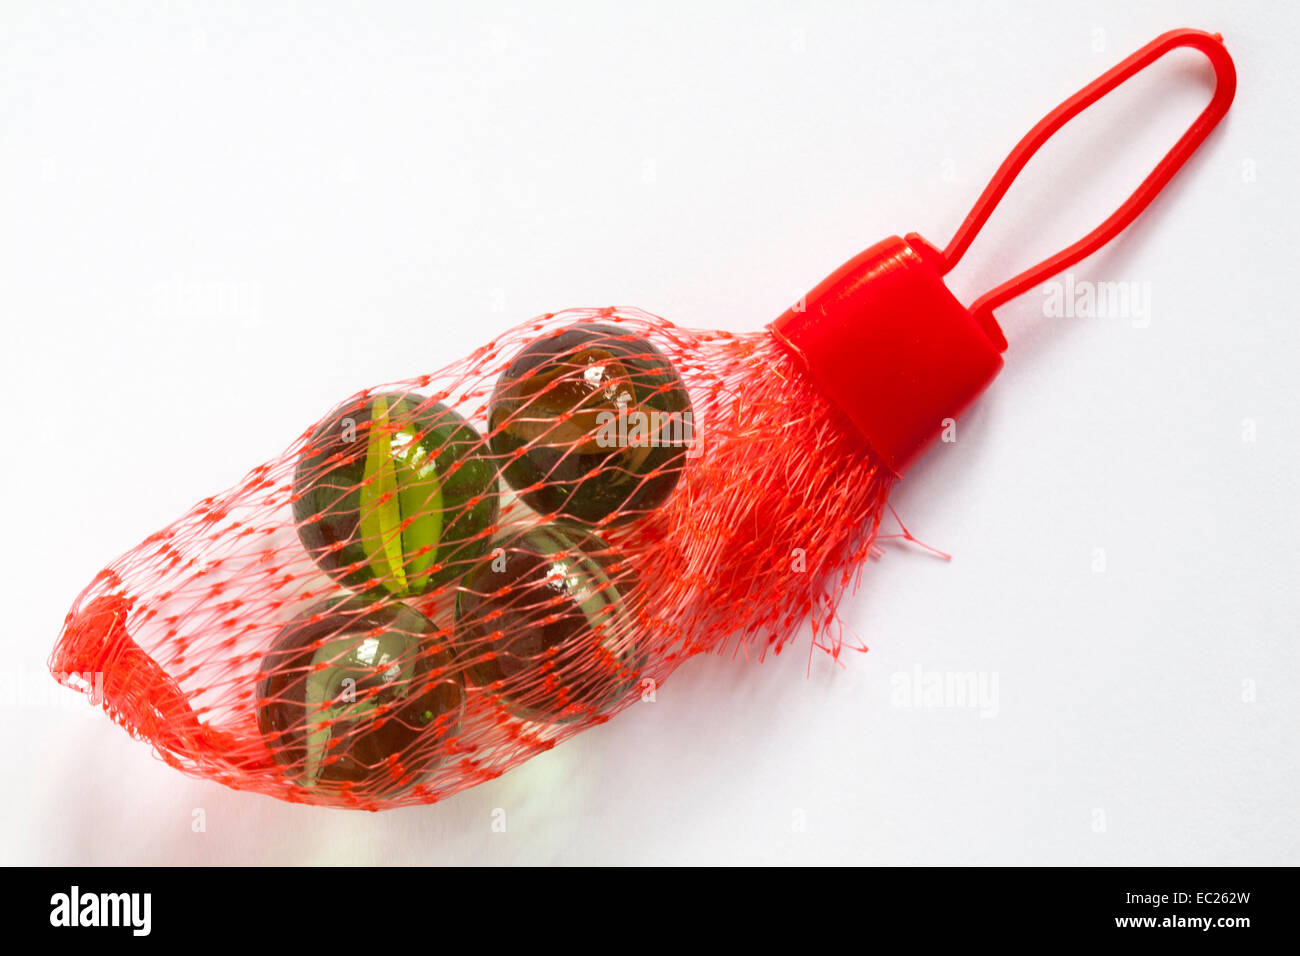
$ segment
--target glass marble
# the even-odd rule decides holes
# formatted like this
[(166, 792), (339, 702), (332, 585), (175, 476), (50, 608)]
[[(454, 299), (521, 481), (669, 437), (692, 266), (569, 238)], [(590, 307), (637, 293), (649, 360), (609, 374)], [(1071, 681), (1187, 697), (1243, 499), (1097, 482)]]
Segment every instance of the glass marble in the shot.
[(629, 598), (636, 581), (629, 567), (612, 555), (608, 544), (580, 527), (552, 523), (495, 543), (492, 555), (481, 562), (457, 590), (455, 644), (470, 684), (481, 686), (519, 717), (557, 722), (591, 718), (607, 712), (633, 693), (645, 658), (637, 645)]
[(689, 394), (675, 368), (653, 344), (613, 325), (580, 323), (534, 342), (513, 361), (497, 382), (489, 409), (489, 439), (493, 453), (501, 458), (506, 482), (538, 513), (587, 523), (629, 521), (662, 505), (678, 483), (685, 464), (693, 426)]
[(301, 541), (319, 566), (349, 588), (401, 595), (419, 594), (463, 574), (486, 549), (499, 507), (497, 471), (478, 432), (455, 411), (414, 393), (379, 395), (338, 408), (314, 432), (295, 470), (293, 511)]
[(442, 745), (457, 729), (463, 715), (465, 694), (449, 646), (433, 638), (434, 625), (421, 614), (399, 603), (377, 605), (354, 598), (319, 605), (282, 629), (263, 661), (259, 686), (258, 724), (277, 761), (300, 785), (317, 790), (349, 789), (359, 795), (384, 797), (414, 784), (437, 763)]

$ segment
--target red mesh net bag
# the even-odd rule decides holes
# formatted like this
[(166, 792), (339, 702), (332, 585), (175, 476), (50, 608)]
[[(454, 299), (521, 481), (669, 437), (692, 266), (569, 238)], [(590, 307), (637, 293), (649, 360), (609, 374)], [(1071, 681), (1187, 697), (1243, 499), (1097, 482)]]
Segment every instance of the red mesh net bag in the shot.
[(809, 614), (824, 624), (871, 542), (892, 477), (768, 333), (691, 332), (630, 309), (565, 312), (526, 323), (441, 372), (353, 395), (232, 489), (204, 501), (107, 567), (77, 600), (54, 655), (53, 670), (90, 686), (103, 673), (103, 704), (115, 719), (179, 769), (290, 800), (368, 808), (432, 801), (494, 776), (625, 707), (691, 655), (734, 640), (781, 648)]
[[(1088, 254), (1134, 218), (1226, 110), (1232, 95), (1231, 63), (1217, 37), (1179, 30), (1155, 41), (1062, 105), (1019, 145), (943, 253), (916, 237), (888, 239), (848, 262), (769, 328), (749, 334), (688, 330), (631, 308), (574, 310), (528, 321), (439, 372), (358, 392), (306, 429), (286, 450), (109, 564), (76, 599), (50, 660), (56, 678), (91, 695), (117, 722), (182, 771), (290, 801), (368, 809), (432, 802), (497, 775), (634, 703), (692, 654), (740, 648), (755, 656), (779, 651), (811, 620), (814, 644), (837, 656), (846, 642), (835, 609), (871, 551), (892, 484), (999, 371), (1005, 342), (990, 313), (993, 306)], [(1208, 54), (1220, 76), (1214, 102), (1116, 216), (1078, 244), (964, 309), (942, 283), (1021, 166), (1057, 125), (1175, 46), (1193, 46)]]

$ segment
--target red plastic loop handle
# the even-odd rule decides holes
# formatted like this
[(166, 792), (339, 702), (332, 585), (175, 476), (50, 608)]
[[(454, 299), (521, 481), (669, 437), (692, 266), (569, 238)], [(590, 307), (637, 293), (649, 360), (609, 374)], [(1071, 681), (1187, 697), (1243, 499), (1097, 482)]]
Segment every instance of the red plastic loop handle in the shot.
[(959, 262), (1017, 176), (1040, 147), (1067, 122), (1140, 71), (1176, 48), (1189, 47), (1201, 51), (1209, 60), (1217, 77), (1213, 98), (1179, 140), (1125, 202), (1091, 232), (1078, 241), (981, 296), (969, 307), (977, 322), (997, 341), (1005, 341), (992, 316), (992, 310), (1092, 254), (1135, 220), (1211, 132), (1230, 107), (1236, 90), (1236, 70), (1220, 35), (1189, 29), (1180, 29), (1164, 33), (1069, 98), (1041, 120), (1011, 151), (935, 263), (941, 275), (947, 273)]
[[(1061, 104), (1034, 127), (1004, 161), (945, 251), (941, 252), (916, 234), (886, 239), (849, 260), (770, 325), (773, 334), (870, 445), (887, 468), (899, 477), (982, 392), (1002, 368), (1006, 340), (991, 312), (995, 307), (1091, 254), (1132, 223), (1210, 133), (1232, 103), (1236, 85), (1235, 68), (1219, 36), (1195, 30), (1179, 30), (1162, 35)], [(956, 301), (942, 277), (957, 264), (1017, 176), (1039, 148), (1070, 119), (1166, 53), (1184, 45), (1200, 50), (1212, 61), (1217, 77), (1213, 100), (1136, 190), (1113, 214), (1082, 239), (979, 298), (969, 310)]]

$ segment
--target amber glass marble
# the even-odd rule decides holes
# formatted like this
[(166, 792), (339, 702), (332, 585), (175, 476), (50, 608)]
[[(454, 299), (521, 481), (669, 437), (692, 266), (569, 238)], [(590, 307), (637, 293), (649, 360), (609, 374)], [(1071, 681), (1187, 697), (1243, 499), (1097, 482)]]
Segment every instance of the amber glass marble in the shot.
[(512, 362), (496, 384), (489, 412), (489, 439), (492, 450), (501, 460), (506, 481), (533, 509), (548, 517), (567, 518), (588, 524), (629, 521), (662, 505), (680, 480), (694, 432), (690, 398), (676, 369), (652, 343), (611, 325), (580, 323), (535, 341)]
[(548, 721), (578, 720), (604, 714), (633, 693), (644, 658), (638, 646), (630, 597), (637, 585), (631, 571), (604, 541), (579, 526), (548, 524), (495, 543), (493, 551), (468, 575), (458, 591), (455, 636), (458, 660), (464, 662), (470, 683), (481, 687), (517, 716)]
[(378, 605), (355, 598), (317, 606), (283, 629), (261, 664), (258, 724), (278, 764), (304, 788), (332, 790), (350, 789), (362, 796), (389, 796), (415, 784), (443, 757), (447, 740), (456, 732), (462, 718), (465, 693), (449, 646), (435, 637), (433, 623), (414, 610), (394, 601)]

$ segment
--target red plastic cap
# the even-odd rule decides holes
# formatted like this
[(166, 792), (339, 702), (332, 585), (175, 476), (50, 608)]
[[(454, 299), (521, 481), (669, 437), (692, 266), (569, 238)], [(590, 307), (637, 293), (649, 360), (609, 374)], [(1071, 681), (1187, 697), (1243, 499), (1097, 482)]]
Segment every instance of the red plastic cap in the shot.
[(1005, 341), (994, 323), (982, 324), (951, 294), (931, 259), (934, 252), (919, 238), (890, 237), (851, 259), (769, 326), (777, 340), (789, 349), (827, 396), (847, 417), (889, 468), (900, 478), (918, 456), (980, 395), (1001, 368)]

